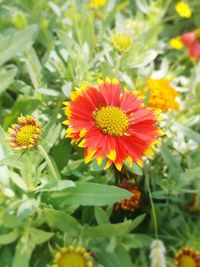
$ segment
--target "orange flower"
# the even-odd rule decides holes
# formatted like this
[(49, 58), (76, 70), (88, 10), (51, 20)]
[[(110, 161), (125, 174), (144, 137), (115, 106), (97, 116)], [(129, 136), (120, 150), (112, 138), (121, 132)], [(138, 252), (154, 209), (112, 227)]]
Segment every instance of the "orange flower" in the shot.
[(185, 247), (176, 253), (176, 257), (175, 264), (176, 267), (200, 267), (200, 256), (199, 252), (191, 248)]
[(33, 117), (29, 115), (25, 116), (22, 116), (17, 119), (19, 124), (14, 124), (8, 129), (9, 137), (8, 139), (11, 147), (15, 150), (21, 150), (33, 148), (36, 145), (41, 133), (41, 126), (39, 122), (34, 119), (34, 117)]
[(71, 138), (74, 143), (79, 142), (78, 145), (85, 148), (85, 161), (86, 163), (90, 162), (93, 158), (97, 159), (98, 164), (101, 164), (104, 157), (108, 160), (105, 168), (108, 168), (113, 162), (118, 170), (121, 170), (123, 162), (126, 160), (131, 164), (133, 160), (136, 164), (141, 164), (141, 159), (143, 155), (149, 155), (154, 147), (155, 143), (158, 143), (157, 139), (162, 133), (156, 125), (157, 119), (155, 110), (148, 109), (142, 106), (142, 100), (137, 98), (137, 96), (130, 92), (121, 93), (119, 83), (115, 78), (111, 81), (108, 77), (105, 82), (99, 81), (99, 86), (87, 85), (89, 86), (84, 86), (74, 93), (72, 95), (72, 101), (63, 103), (67, 106), (64, 110), (69, 119), (63, 123), (69, 126), (66, 132), (66, 137)]
[(116, 203), (115, 208), (115, 209), (119, 209), (120, 208), (124, 210), (130, 211), (132, 212), (140, 207), (141, 199), (141, 193), (138, 189), (137, 186), (131, 183), (125, 182), (123, 182), (118, 185), (118, 186), (129, 191), (133, 193), (133, 194), (134, 195), (127, 199), (125, 199), (120, 203)]
[(179, 109), (179, 105), (176, 100), (176, 98), (178, 94), (173, 87), (169, 84), (168, 80), (164, 79), (160, 79), (160, 80), (149, 78), (151, 79), (148, 79), (147, 83), (144, 89), (140, 92), (137, 94), (144, 97), (148, 90), (150, 91), (150, 96), (148, 104), (150, 107), (162, 110), (162, 112), (166, 112), (172, 110)]

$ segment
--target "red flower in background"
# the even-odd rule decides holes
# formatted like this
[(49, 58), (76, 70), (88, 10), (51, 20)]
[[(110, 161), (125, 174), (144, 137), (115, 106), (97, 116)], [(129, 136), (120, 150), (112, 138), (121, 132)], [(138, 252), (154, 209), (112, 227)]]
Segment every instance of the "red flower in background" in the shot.
[(196, 60), (200, 60), (200, 28), (192, 32), (188, 32), (180, 36), (182, 42), (188, 51), (189, 55), (191, 58)]
[(122, 200), (120, 203), (116, 203), (115, 205), (115, 209), (120, 209), (120, 208), (124, 210), (133, 212), (134, 211), (140, 207), (141, 201), (141, 192), (135, 184), (129, 182), (123, 181), (122, 183), (118, 184), (118, 186), (129, 191), (134, 195), (130, 197), (130, 198)]
[(147, 108), (142, 105), (143, 100), (139, 98), (131, 92), (121, 92), (120, 85), (116, 79), (111, 80), (107, 77), (106, 81), (100, 81), (98, 86), (88, 85), (83, 86), (77, 91), (72, 93), (72, 101), (63, 103), (67, 106), (64, 110), (69, 119), (63, 123), (69, 126), (66, 132), (66, 137), (70, 138), (81, 147), (85, 147), (85, 162), (87, 163), (95, 157), (100, 165), (104, 157), (108, 160), (105, 168), (108, 168), (113, 162), (118, 170), (121, 170), (123, 162), (127, 161), (131, 164), (133, 161), (140, 165), (142, 156), (152, 154), (151, 150), (157, 141), (157, 139), (162, 133), (156, 125), (158, 120), (154, 109)]

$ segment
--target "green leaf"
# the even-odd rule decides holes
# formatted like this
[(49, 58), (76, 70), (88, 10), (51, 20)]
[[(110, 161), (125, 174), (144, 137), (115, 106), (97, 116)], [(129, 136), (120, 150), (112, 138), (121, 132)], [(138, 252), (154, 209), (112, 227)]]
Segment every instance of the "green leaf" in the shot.
[(39, 206), (39, 201), (38, 201), (35, 199), (24, 199), (26, 200), (22, 201), (18, 209), (17, 214), (17, 215), (20, 220), (22, 220), (28, 217), (29, 216), (34, 214), (37, 210)]
[(165, 162), (169, 169), (169, 173), (170, 172), (172, 176), (177, 177), (182, 173), (182, 169), (176, 158), (175, 158), (167, 146), (168, 145), (163, 144), (160, 149), (161, 153), (162, 156)]
[(11, 247), (5, 246), (1, 248), (0, 253), (0, 266), (7, 267), (13, 266), (12, 265), (12, 249), (10, 248)]
[(33, 244), (38, 245), (44, 242), (45, 242), (51, 238), (54, 234), (55, 233), (52, 233), (41, 230), (33, 228), (30, 228), (30, 236), (33, 243)]
[(116, 186), (100, 184), (91, 183), (85, 182), (86, 183), (77, 182), (75, 188), (70, 188), (66, 190), (66, 191), (62, 193), (52, 194), (52, 197), (58, 197), (58, 198), (62, 197), (62, 205), (86, 205), (97, 206), (110, 205), (129, 197), (132, 195), (129, 191), (120, 188)]
[(123, 236), (123, 235), (128, 233), (138, 226), (143, 220), (145, 216), (145, 214), (138, 216), (135, 220), (131, 221), (132, 220), (128, 220), (122, 223), (112, 224), (102, 224), (98, 226), (89, 228), (84, 231), (83, 234), (84, 236), (94, 238), (100, 237), (109, 238), (115, 236)]
[(24, 233), (24, 234), (18, 242), (17, 247), (16, 245), (14, 259), (12, 265), (12, 267), (29, 267), (29, 264), (30, 258), (32, 254), (34, 247), (30, 239), (30, 237), (28, 233)]
[(197, 132), (191, 129), (181, 125), (177, 125), (178, 128), (180, 132), (189, 139), (191, 139), (199, 143), (200, 143), (200, 134)]
[(58, 229), (65, 233), (71, 233), (69, 234), (73, 236), (77, 236), (79, 235), (82, 228), (80, 224), (77, 222), (75, 218), (74, 218), (70, 215), (62, 211), (58, 211), (51, 209), (45, 209), (44, 211), (44, 215), (45, 219), (49, 225), (49, 226), (53, 228)]
[(38, 29), (37, 25), (31, 25), (24, 29), (19, 31), (17, 31), (13, 34), (9, 36), (6, 36), (0, 35), (0, 65), (2, 65), (7, 61), (11, 59), (12, 57), (21, 52), (29, 45), (33, 44), (35, 37), (37, 33)]
[(28, 191), (28, 188), (25, 182), (17, 173), (13, 171), (9, 171), (10, 177), (10, 178), (14, 184), (15, 184), (21, 189), (26, 192)]
[(0, 94), (7, 89), (10, 84), (12, 83), (17, 72), (17, 69), (14, 68), (9, 70), (4, 69), (0, 69)]
[(37, 189), (37, 192), (46, 192), (61, 191), (67, 188), (71, 187), (75, 187), (76, 185), (73, 181), (69, 180), (62, 180), (58, 181), (54, 181), (49, 183), (42, 186)]
[(12, 243), (19, 237), (20, 233), (17, 229), (14, 229), (14, 230), (6, 234), (4, 234), (0, 235), (0, 245), (4, 245)]
[(102, 224), (108, 224), (110, 223), (109, 218), (105, 211), (101, 208), (99, 207), (95, 207), (95, 216), (96, 220), (99, 225)]
[(149, 246), (152, 241), (152, 237), (147, 236), (149, 235), (139, 234), (129, 234), (122, 237), (122, 242), (124, 246), (128, 249), (133, 249), (140, 248), (149, 247)]

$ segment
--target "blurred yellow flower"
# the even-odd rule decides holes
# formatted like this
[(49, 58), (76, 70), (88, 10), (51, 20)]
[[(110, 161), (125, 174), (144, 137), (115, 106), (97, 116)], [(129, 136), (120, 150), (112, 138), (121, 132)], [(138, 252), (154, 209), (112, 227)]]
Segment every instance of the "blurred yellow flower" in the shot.
[(117, 33), (119, 34), (114, 34), (111, 39), (113, 45), (116, 49), (117, 50), (120, 52), (124, 52), (125, 51), (129, 48), (130, 48), (132, 44), (132, 40), (131, 39), (127, 34), (123, 33)]
[(90, 5), (91, 8), (97, 9), (103, 6), (107, 3), (107, 0), (91, 0)]
[(93, 258), (90, 253), (85, 248), (81, 247), (75, 247), (71, 245), (72, 246), (60, 248), (62, 249), (55, 254), (54, 261), (54, 265), (51, 267), (65, 267), (63, 266), (70, 267), (76, 266), (79, 267), (92, 267), (94, 266), (94, 262)]
[(179, 50), (183, 48), (183, 44), (179, 36), (176, 37), (171, 39), (170, 39), (169, 43), (170, 47), (174, 49)]
[(149, 89), (150, 95), (148, 106), (150, 107), (162, 110), (162, 112), (166, 112), (172, 110), (179, 109), (179, 105), (176, 100), (176, 97), (179, 95), (175, 90), (169, 83), (169, 81), (165, 79), (160, 79), (160, 80), (149, 78), (146, 85), (144, 88), (139, 94), (141, 97), (145, 97), (145, 96)]
[(175, 263), (175, 267), (199, 267), (200, 265), (200, 255), (199, 251), (194, 250), (193, 248), (188, 247), (184, 247), (184, 248), (177, 252), (176, 255)]
[(34, 119), (34, 117), (33, 117), (29, 115), (25, 116), (22, 116), (18, 117), (18, 124), (13, 124), (8, 130), (9, 136), (8, 140), (11, 147), (15, 150), (21, 150), (33, 148), (36, 145), (41, 133), (41, 126), (39, 122)]
[(175, 6), (175, 8), (180, 17), (189, 18), (191, 17), (192, 13), (192, 12), (189, 5), (183, 1), (179, 1)]

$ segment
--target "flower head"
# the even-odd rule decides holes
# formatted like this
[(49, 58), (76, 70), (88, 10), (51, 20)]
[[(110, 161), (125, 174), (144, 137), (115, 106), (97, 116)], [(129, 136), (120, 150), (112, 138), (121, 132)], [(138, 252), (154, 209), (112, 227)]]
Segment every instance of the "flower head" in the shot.
[(131, 47), (132, 43), (132, 41), (128, 34), (122, 33), (117, 33), (119, 34), (114, 34), (111, 39), (113, 45), (119, 52), (123, 52), (127, 50), (127, 49)]
[(130, 198), (122, 200), (122, 202), (120, 203), (116, 203), (115, 208), (115, 209), (119, 209), (120, 208), (124, 210), (130, 211), (132, 212), (140, 207), (141, 197), (141, 192), (137, 187), (137, 186), (132, 183), (126, 182), (125, 181), (121, 183), (118, 186), (129, 191), (134, 194)]
[(184, 34), (180, 37), (183, 44), (187, 50), (191, 59), (198, 60), (200, 60), (200, 28), (199, 28), (192, 32), (188, 32)]
[(142, 106), (142, 100), (137, 98), (137, 96), (130, 92), (121, 93), (120, 84), (116, 79), (111, 80), (107, 77), (106, 81), (100, 81), (97, 86), (90, 85), (81, 87), (80, 89), (72, 93), (72, 101), (63, 103), (68, 107), (64, 107), (65, 113), (69, 118), (63, 123), (69, 126), (66, 132), (66, 137), (71, 138), (74, 143), (78, 143), (79, 147), (85, 147), (85, 163), (90, 162), (93, 158), (97, 159), (98, 164), (101, 164), (104, 157), (108, 160), (105, 168), (108, 168), (113, 162), (117, 169), (121, 170), (124, 160), (128, 161), (131, 165), (132, 161), (140, 165), (142, 156), (147, 155), (153, 151), (151, 150), (158, 141), (157, 138), (161, 133), (160, 129), (155, 125), (157, 121), (156, 111)]
[(91, 0), (90, 5), (91, 8), (97, 9), (104, 6), (107, 2), (107, 0)]
[(138, 94), (143, 96), (147, 93), (148, 89), (150, 93), (150, 100), (149, 98), (148, 106), (152, 107), (153, 108), (162, 110), (162, 112), (166, 112), (170, 110), (174, 110), (179, 108), (179, 104), (177, 103), (176, 98), (178, 94), (173, 87), (169, 84), (168, 80), (164, 79), (160, 79), (160, 80), (149, 78), (151, 79), (148, 79), (147, 83), (144, 89), (140, 92)]
[(32, 148), (36, 145), (41, 133), (41, 126), (39, 122), (35, 120), (35, 118), (29, 115), (24, 116), (18, 117), (18, 124), (14, 124), (8, 129), (9, 137), (8, 139), (11, 147), (15, 150), (20, 150)]
[(70, 246), (68, 247), (64, 247), (59, 250), (55, 255), (54, 261), (54, 265), (51, 267), (75, 267), (73, 266), (80, 267), (93, 267), (94, 265), (94, 260), (91, 254), (85, 248), (81, 247)]
[(183, 44), (179, 36), (176, 37), (171, 39), (170, 39), (169, 43), (170, 47), (174, 49), (179, 50), (183, 48)]
[(151, 250), (150, 255), (151, 263), (151, 267), (166, 267), (166, 249), (162, 241), (155, 239), (157, 240), (153, 240), (153, 242), (151, 244)]
[(175, 6), (175, 8), (180, 17), (186, 18), (190, 18), (192, 14), (192, 12), (189, 5), (183, 1), (179, 1)]
[(192, 248), (184, 247), (184, 248), (177, 252), (176, 255), (175, 266), (178, 267), (200, 267), (200, 253)]

